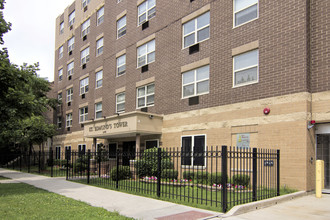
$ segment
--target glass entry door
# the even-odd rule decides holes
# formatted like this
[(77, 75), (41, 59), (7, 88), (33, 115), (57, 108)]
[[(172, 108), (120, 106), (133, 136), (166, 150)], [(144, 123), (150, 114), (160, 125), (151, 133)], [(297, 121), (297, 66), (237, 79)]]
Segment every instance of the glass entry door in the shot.
[(324, 186), (328, 193), (330, 190), (330, 168), (329, 164), (330, 160), (330, 134), (318, 134), (317, 137), (317, 150), (316, 154), (317, 156), (317, 160), (323, 160), (324, 162), (325, 182)]

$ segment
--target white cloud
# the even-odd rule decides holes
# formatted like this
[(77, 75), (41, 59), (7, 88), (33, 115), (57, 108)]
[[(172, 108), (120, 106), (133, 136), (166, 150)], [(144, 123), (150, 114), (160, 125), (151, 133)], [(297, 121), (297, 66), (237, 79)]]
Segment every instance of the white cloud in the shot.
[(4, 47), (7, 47), (9, 52), (9, 57), (12, 63), (19, 65), (26, 63), (31, 64), (39, 62), (40, 66), (40, 71), (37, 73), (42, 77), (46, 77), (52, 82), (54, 78), (54, 60), (55, 38), (55, 25), (56, 17), (63, 13), (66, 7), (70, 5), (74, 1), (62, 0), (9, 0), (5, 3), (4, 16), (6, 21), (12, 23), (12, 30), (3, 36), (5, 42)]

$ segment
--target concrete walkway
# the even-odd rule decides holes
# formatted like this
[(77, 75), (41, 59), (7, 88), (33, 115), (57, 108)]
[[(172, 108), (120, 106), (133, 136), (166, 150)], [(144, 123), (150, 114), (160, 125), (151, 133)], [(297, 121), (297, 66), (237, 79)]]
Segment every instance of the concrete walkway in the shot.
[[(323, 194), (322, 198), (317, 199), (314, 194), (305, 196), (307, 194), (302, 192), (247, 204), (235, 207), (226, 214), (208, 211), (171, 203), (152, 199), (128, 194), (85, 185), (67, 181), (63, 178), (52, 178), (13, 171), (0, 168), (0, 175), (11, 179), (15, 182), (20, 182), (25, 183), (71, 198), (85, 202), (93, 206), (102, 207), (109, 211), (117, 211), (122, 215), (139, 219), (150, 220), (148, 219), (169, 220), (188, 220), (207, 219), (218, 220), (222, 219), (229, 220), (254, 220), (258, 219), (277, 220), (296, 220), (301, 219), (326, 220), (330, 219), (330, 194)], [(3, 182), (11, 182), (4, 179)], [(265, 208), (260, 207), (270, 206)]]
[(102, 207), (109, 211), (116, 211), (125, 216), (145, 220), (157, 219), (162, 220), (169, 219), (174, 220), (178, 219), (182, 220), (184, 219), (191, 220), (221, 215), (223, 213), (218, 213), (209, 211), (157, 200), (139, 196), (132, 195), (115, 191), (100, 188), (77, 183), (66, 181), (65, 178), (53, 178), (14, 171), (0, 168), (0, 176), (2, 176), (13, 179), (15, 181), (33, 185), (33, 186), (71, 198), (85, 202), (96, 207)]

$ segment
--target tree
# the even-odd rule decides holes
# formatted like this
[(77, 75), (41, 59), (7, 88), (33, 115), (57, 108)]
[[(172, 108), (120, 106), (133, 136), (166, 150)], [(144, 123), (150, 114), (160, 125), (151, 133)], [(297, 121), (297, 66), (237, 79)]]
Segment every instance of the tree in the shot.
[[(49, 82), (37, 76), (38, 64), (30, 65), (24, 64), (20, 67), (10, 62), (8, 52), (6, 48), (2, 48), (0, 51), (0, 148), (16, 146), (17, 142), (19, 144), (28, 143), (39, 144), (41, 140), (45, 141), (53, 132), (52, 129), (52, 125), (48, 125), (42, 118), (42, 114), (51, 108), (55, 108), (57, 102), (56, 99), (47, 98), (47, 93), (51, 90)], [(3, 44), (3, 35), (11, 29), (11, 24), (6, 22), (3, 17), (4, 0), (0, 0), (0, 44)], [(44, 132), (40, 130), (45, 129)]]

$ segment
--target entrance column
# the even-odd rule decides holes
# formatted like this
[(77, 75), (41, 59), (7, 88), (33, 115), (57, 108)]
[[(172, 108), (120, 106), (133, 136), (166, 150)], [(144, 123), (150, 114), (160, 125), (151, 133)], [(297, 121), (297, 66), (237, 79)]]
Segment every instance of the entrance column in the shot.
[[(97, 150), (97, 138), (93, 138), (93, 144), (95, 149), (95, 153)], [(93, 150), (93, 149), (92, 148), (92, 150)]]
[(138, 156), (138, 154), (140, 151), (140, 134), (136, 134), (136, 156)]

